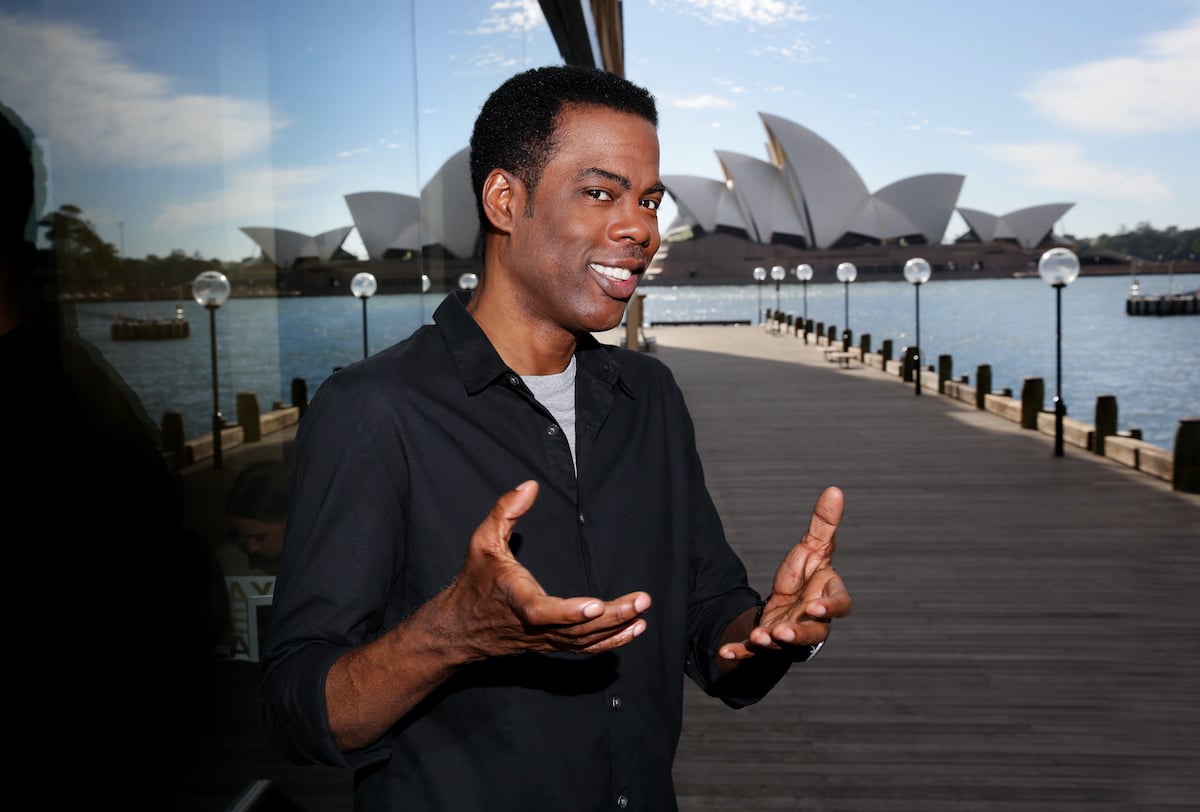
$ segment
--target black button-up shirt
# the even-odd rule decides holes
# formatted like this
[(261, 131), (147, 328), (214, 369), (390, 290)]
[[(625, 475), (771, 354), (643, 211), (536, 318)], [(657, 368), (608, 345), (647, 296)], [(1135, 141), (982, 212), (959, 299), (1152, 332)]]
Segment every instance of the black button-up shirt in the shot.
[[(550, 415), (500, 357), (465, 308), (466, 295), (455, 292), (411, 338), (334, 374), (314, 394), (296, 438), (296, 485), (263, 665), (261, 696), (265, 730), (276, 748), (293, 760), (356, 768), (357, 809), (468, 810), (674, 810), (671, 768), (681, 726), (683, 675), (735, 708), (759, 700), (783, 671), (739, 667), (737, 680), (719, 680), (713, 661), (723, 628), (760, 598), (729, 545), (706, 487), (688, 410), (671, 373), (658, 359), (581, 337), (577, 352), (577, 476), (567, 441)], [(542, 485), (535, 505), (516, 525), (513, 553), (551, 595), (612, 598), (640, 589), (653, 597), (644, 634), (624, 647), (598, 655), (524, 654), (464, 666), (373, 746), (352, 753), (339, 752), (328, 729), (324, 698), (325, 675), (336, 657), (385, 633), (451, 582), (462, 565), (470, 537), (500, 494), (531, 477)]]

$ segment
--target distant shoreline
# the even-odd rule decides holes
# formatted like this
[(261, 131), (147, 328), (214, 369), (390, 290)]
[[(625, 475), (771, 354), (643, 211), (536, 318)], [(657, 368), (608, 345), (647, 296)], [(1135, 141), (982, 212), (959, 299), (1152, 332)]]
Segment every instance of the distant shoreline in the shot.
[[(1173, 270), (1163, 263), (1083, 265), (1080, 277), (1125, 276), (1142, 278), (1175, 275), (1200, 274), (1200, 262), (1177, 262)], [(187, 301), (191, 299), (190, 290), (174, 286), (160, 289), (116, 290), (103, 294), (63, 294), (59, 298), (65, 302), (100, 302)], [(232, 298), (350, 297), (348, 287), (302, 290), (277, 290), (265, 285), (242, 286), (233, 279)], [(640, 283), (639, 289), (679, 287), (708, 287), (726, 285), (756, 285), (747, 273), (735, 277), (731, 275), (710, 276), (700, 279), (686, 280), (649, 276)], [(1036, 277), (1037, 271), (985, 268), (979, 270), (938, 268), (932, 280), (998, 279)], [(892, 270), (880, 272), (868, 266), (861, 267), (854, 284), (903, 281), (903, 275)], [(817, 276), (809, 284), (842, 284), (835, 280)], [(415, 294), (419, 291), (382, 290), (376, 295)], [(443, 295), (452, 288), (443, 287), (438, 290), (430, 290), (427, 295)], [(781, 283), (787, 286), (800, 284), (792, 275)], [(769, 280), (761, 284), (774, 287)]]

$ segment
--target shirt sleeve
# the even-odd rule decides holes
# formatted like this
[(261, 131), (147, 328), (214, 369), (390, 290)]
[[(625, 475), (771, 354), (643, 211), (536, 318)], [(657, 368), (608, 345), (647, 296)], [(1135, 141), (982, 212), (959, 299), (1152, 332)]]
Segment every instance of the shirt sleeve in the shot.
[(386, 739), (354, 753), (341, 753), (330, 733), (325, 698), (325, 679), (331, 665), (343, 654), (378, 637), (387, 628), (388, 583), (379, 573), (396, 572), (403, 549), (404, 521), (401, 495), (407, 488), (400, 429), (387, 411), (370, 405), (378, 401), (338, 380), (345, 370), (324, 382), (307, 408), (296, 439), (295, 476), (281, 564), (274, 591), (272, 618), (260, 674), (259, 701), (264, 730), (272, 745), (290, 761), (356, 768), (387, 757)]

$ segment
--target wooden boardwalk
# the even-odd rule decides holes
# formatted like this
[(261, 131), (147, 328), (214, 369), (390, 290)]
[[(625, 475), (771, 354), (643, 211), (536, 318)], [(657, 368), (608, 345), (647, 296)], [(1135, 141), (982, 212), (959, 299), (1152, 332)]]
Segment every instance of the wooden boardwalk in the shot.
[[(1200, 497), (1176, 493), (1159, 480), (1073, 448), (1055, 459), (1051, 438), (933, 393), (915, 398), (911, 385), (861, 365), (842, 370), (802, 340), (752, 327), (655, 327), (655, 353), (672, 368), (690, 401), (711, 491), (756, 586), (765, 590), (783, 552), (804, 531), (814, 498), (825, 485), (843, 488), (847, 506), (835, 561), (856, 600), (852, 616), (834, 622), (829, 643), (814, 662), (797, 668), (758, 706), (734, 712), (690, 687), (675, 772), (681, 810), (845, 810), (849, 812), (1061, 810), (1099, 812), (1200, 809)], [(283, 766), (265, 748), (246, 707), (228, 745), (240, 766), (223, 778), (225, 790), (248, 777), (269, 778), (308, 812), (351, 810), (348, 777), (336, 771)]]

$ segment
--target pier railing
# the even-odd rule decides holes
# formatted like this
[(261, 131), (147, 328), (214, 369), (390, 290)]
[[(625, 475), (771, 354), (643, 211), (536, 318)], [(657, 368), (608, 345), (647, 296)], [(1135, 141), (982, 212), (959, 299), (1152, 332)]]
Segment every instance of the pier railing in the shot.
[[(1056, 433), (1055, 412), (1046, 409), (1044, 379), (1032, 377), (1023, 379), (1021, 392), (1015, 396), (1010, 388), (993, 391), (990, 365), (978, 365), (973, 386), (968, 375), (953, 376), (951, 355), (939, 355), (937, 363), (917, 367), (917, 347), (904, 347), (893, 359), (893, 340), (883, 340), (879, 351), (872, 351), (870, 334), (861, 335), (856, 346), (849, 330), (839, 334), (835, 325), (816, 323), (779, 311), (767, 310), (763, 328), (796, 336), (807, 344), (838, 348), (838, 352), (826, 355), (829, 360), (840, 360), (844, 368), (846, 357), (895, 377), (899, 381), (914, 384), (918, 375), (922, 391), (960, 401), (1018, 424), (1023, 428), (1052, 436)], [(1143, 440), (1140, 428), (1118, 429), (1117, 404), (1114, 395), (1104, 394), (1097, 397), (1092, 423), (1064, 415), (1062, 422), (1062, 443), (1109, 459), (1170, 484), (1175, 491), (1200, 494), (1200, 417), (1189, 417), (1178, 420), (1173, 450), (1165, 449)]]
[[(261, 412), (258, 397), (255, 393), (238, 393), (236, 397), (237, 422), (221, 429), (221, 446), (223, 450), (261, 441), (265, 437), (298, 424), (308, 404), (307, 385), (305, 379), (295, 378), (291, 384), (291, 403), (274, 402), (270, 411)], [(161, 428), (163, 452), (174, 469), (179, 470), (211, 458), (214, 453), (214, 434), (210, 433), (187, 439), (182, 413), (169, 411), (164, 414)]]

